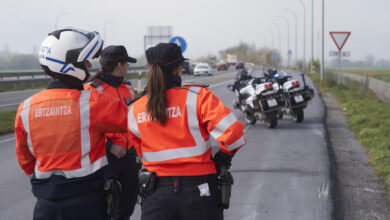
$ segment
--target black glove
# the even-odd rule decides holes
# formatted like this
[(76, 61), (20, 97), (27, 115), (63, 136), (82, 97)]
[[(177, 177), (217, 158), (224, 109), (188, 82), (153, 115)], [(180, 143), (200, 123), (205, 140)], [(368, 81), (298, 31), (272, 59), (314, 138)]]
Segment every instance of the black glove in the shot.
[(220, 168), (221, 166), (225, 166), (228, 170), (230, 168), (232, 159), (234, 155), (230, 155), (221, 151), (218, 151), (214, 156), (212, 160), (214, 161), (217, 171), (217, 173), (220, 173)]

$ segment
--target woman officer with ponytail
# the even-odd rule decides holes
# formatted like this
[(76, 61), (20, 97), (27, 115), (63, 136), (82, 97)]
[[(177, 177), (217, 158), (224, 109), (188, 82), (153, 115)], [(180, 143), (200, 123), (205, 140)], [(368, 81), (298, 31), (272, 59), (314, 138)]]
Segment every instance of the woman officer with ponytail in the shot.
[[(246, 143), (243, 133), (243, 124), (237, 120), (232, 111), (223, 105), (221, 101), (206, 88), (195, 86), (181, 86), (182, 65), (184, 61), (180, 47), (172, 43), (162, 43), (150, 48), (145, 52), (148, 63), (148, 81), (146, 94), (131, 105), (128, 115), (128, 119), (131, 139), (139, 155), (143, 160), (143, 164), (147, 171), (155, 173), (155, 182), (153, 192), (143, 198), (141, 220), (148, 220), (184, 220), (199, 219), (210, 220), (223, 219), (223, 209), (218, 204), (217, 179), (217, 171), (221, 165), (229, 167), (233, 156), (238, 149)], [(211, 159), (212, 150), (209, 141), (210, 135), (220, 143), (220, 151)]]

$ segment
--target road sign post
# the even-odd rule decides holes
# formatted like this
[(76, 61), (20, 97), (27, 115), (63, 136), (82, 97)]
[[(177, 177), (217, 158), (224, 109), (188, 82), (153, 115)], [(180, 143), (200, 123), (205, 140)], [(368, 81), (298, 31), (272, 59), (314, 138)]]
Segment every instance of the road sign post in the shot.
[(349, 37), (351, 33), (352, 32), (330, 32), (330, 34), (335, 44), (338, 49), (339, 50), (337, 55), (338, 55), (339, 62), (338, 75), (338, 85), (340, 85), (341, 64), (342, 49)]

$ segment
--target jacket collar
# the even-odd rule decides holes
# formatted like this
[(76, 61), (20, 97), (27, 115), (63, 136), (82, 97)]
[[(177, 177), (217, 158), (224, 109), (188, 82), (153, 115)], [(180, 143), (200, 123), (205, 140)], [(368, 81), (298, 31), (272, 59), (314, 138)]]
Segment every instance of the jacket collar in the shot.
[(74, 87), (70, 85), (65, 82), (58, 80), (54, 80), (56, 81), (52, 81), (47, 88), (48, 89), (72, 89), (83, 90), (83, 86), (84, 85), (80, 84), (80, 87)]
[(180, 87), (182, 82), (182, 80), (180, 76), (174, 75), (167, 75), (165, 79), (165, 87), (167, 90), (175, 87)]
[(101, 75), (101, 80), (106, 83), (113, 87), (118, 88), (123, 81), (123, 78), (125, 77), (120, 77), (114, 76), (109, 73), (103, 72), (102, 77)]

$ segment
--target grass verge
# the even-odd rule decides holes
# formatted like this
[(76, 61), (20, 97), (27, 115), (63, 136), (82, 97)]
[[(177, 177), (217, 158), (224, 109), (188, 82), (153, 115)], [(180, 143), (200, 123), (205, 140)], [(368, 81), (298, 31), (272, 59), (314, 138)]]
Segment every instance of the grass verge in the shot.
[(378, 75), (374, 75), (374, 79), (375, 78), (379, 80), (385, 81), (390, 83), (390, 74), (376, 74)]
[(390, 188), (390, 104), (379, 101), (373, 92), (363, 92), (363, 90), (349, 88), (345, 86), (337, 86), (337, 83), (331, 81), (325, 78), (323, 81), (320, 81), (319, 74), (311, 74), (310, 76), (322, 93), (330, 92), (334, 98), (336, 98), (342, 107), (349, 123), (349, 128), (353, 131), (360, 142), (366, 149), (369, 154), (369, 161), (378, 174), (382, 176), (386, 183), (388, 188)]
[(0, 115), (0, 134), (5, 134), (14, 132), (14, 124), (16, 113), (16, 111), (10, 111), (8, 112), (1, 112)]

